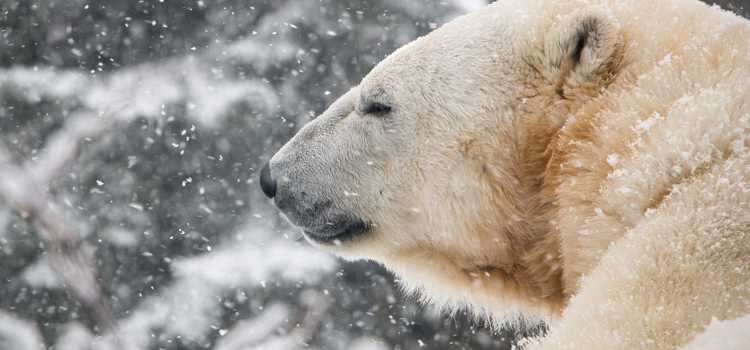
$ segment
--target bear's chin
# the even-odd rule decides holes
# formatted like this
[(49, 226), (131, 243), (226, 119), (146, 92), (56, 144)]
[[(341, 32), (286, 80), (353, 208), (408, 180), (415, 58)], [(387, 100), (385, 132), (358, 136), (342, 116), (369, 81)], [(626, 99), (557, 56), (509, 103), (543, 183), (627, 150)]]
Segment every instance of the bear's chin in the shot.
[(361, 220), (355, 220), (351, 221), (346, 221), (338, 222), (334, 224), (330, 224), (318, 229), (307, 229), (303, 228), (303, 233), (307, 240), (320, 245), (332, 245), (339, 246), (353, 241), (365, 235), (370, 231), (371, 225)]

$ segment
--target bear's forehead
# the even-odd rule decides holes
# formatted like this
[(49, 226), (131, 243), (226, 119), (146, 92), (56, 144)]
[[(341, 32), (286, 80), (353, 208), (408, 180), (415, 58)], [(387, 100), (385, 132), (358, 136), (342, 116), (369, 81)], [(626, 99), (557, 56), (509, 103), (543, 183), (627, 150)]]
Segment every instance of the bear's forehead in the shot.
[[(402, 47), (380, 62), (363, 80), (363, 86), (369, 84), (382, 86), (401, 85), (406, 89), (411, 86), (427, 83), (453, 83), (457, 80), (481, 80), (496, 73), (508, 73), (507, 67), (518, 65), (523, 55), (528, 51), (527, 45), (534, 41), (532, 37), (524, 38), (518, 37), (519, 33), (516, 26), (529, 24), (519, 20), (506, 18), (511, 11), (497, 11), (498, 7), (494, 7), (495, 11), (488, 13), (482, 11), (461, 17)], [(528, 26), (526, 33), (534, 32), (534, 26)], [(487, 16), (491, 18), (490, 22), (486, 19), (478, 18)]]

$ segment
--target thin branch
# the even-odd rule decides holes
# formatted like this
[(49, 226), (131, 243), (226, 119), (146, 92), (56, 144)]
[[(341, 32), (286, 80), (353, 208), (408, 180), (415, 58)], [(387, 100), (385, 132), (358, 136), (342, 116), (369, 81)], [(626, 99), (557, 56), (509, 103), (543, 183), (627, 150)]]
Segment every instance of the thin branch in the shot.
[(84, 139), (94, 137), (111, 127), (115, 118), (115, 113), (110, 112), (97, 117), (87, 116), (68, 122), (64, 128), (51, 137), (42, 153), (39, 163), (20, 166), (12, 164), (10, 155), (4, 147), (0, 146), (0, 195), (5, 197), (10, 207), (23, 218), (35, 224), (38, 228), (51, 262), (51, 266), (58, 274), (68, 292), (90, 312), (101, 331), (117, 328), (117, 320), (100, 286), (94, 269), (80, 248), (81, 235), (72, 230), (60, 214), (54, 208), (44, 189), (49, 182), (63, 175), (77, 157)]

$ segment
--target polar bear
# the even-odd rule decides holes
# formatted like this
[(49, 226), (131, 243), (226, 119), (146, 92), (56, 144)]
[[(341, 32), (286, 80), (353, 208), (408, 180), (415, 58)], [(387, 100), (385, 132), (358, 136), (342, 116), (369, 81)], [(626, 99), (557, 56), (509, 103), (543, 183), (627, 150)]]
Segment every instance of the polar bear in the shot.
[(400, 277), (405, 289), (446, 308), (464, 307), (497, 324), (520, 318), (546, 318), (552, 328), (547, 336), (530, 346), (542, 349), (673, 349), (688, 343), (715, 319), (721, 321), (750, 314), (750, 91), (750, 22), (693, 0), (500, 0), (484, 9), (455, 20), (394, 52), (280, 149), (260, 172), (260, 186), (292, 224), (301, 228), (310, 243), (348, 259), (370, 259), (381, 263)]

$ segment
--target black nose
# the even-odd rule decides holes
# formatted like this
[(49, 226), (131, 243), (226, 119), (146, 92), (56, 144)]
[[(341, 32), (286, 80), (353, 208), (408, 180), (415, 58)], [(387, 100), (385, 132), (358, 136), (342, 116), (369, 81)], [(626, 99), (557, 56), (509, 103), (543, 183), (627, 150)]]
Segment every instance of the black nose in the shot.
[(260, 185), (265, 195), (269, 198), (273, 198), (276, 193), (277, 185), (276, 180), (273, 179), (270, 172), (269, 163), (268, 163), (261, 169), (260, 176)]

